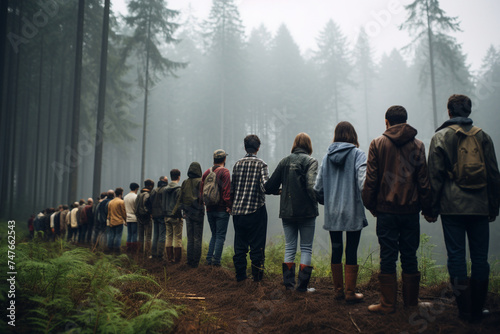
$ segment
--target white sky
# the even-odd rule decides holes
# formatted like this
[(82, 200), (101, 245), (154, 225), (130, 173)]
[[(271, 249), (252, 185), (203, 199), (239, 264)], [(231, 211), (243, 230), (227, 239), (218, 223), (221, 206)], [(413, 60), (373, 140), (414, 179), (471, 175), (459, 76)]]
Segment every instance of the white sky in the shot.
[[(248, 36), (251, 30), (262, 23), (274, 34), (281, 23), (285, 23), (303, 52), (308, 49), (316, 49), (316, 38), (329, 19), (333, 19), (337, 23), (353, 45), (360, 27), (365, 27), (371, 38), (371, 43), (377, 58), (384, 53), (388, 53), (394, 48), (400, 48), (408, 44), (411, 40), (405, 31), (399, 31), (398, 27), (407, 16), (403, 6), (412, 2), (412, 0), (260, 0), (235, 0), (239, 6), (240, 14)], [(450, 16), (458, 16), (460, 21), (463, 32), (454, 35), (462, 46), (472, 70), (478, 70), (487, 49), (492, 44), (496, 47), (500, 46), (500, 0), (440, 0), (441, 7)], [(180, 10), (187, 8), (190, 2), (199, 19), (207, 19), (213, 0), (166, 0), (169, 8)], [(125, 14), (127, 0), (112, 0), (114, 11)]]

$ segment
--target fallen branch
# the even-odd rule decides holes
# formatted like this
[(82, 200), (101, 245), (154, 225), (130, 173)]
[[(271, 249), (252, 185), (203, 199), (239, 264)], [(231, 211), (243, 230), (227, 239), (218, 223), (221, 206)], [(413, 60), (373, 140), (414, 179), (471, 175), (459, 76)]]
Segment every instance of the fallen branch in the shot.
[(359, 333), (362, 333), (360, 329), (353, 319), (351, 313), (352, 312), (349, 312), (349, 316), (351, 321), (356, 328)]
[(333, 327), (326, 325), (324, 326), (326, 327), (340, 333), (347, 334), (347, 333), (343, 331)]
[(207, 298), (203, 297), (196, 297), (186, 296), (184, 297), (174, 297), (171, 299), (181, 299), (196, 300), (204, 300)]

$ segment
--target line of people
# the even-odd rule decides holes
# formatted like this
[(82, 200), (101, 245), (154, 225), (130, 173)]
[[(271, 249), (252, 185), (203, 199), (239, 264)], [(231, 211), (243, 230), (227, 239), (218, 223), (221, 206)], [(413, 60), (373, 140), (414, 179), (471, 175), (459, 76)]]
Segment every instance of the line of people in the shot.
[[(235, 234), (233, 263), (237, 282), (247, 280), (247, 253), (251, 261), (251, 276), (256, 283), (263, 279), (268, 218), (265, 202), (265, 195), (280, 195), (279, 216), (282, 220), (285, 238), (285, 252), (283, 264), (283, 282), (286, 290), (315, 291), (309, 286), (312, 270), (311, 260), (318, 204), (324, 205), (324, 229), (329, 231), (332, 246), (331, 263), (335, 299), (353, 303), (362, 301), (364, 296), (356, 291), (358, 271), (357, 252), (362, 229), (368, 225), (365, 213), (366, 207), (377, 220), (376, 231), (380, 246), (380, 303), (368, 306), (370, 311), (385, 314), (395, 312), (397, 296), (396, 261), (400, 255), (402, 270), (403, 303), (406, 307), (427, 306), (418, 300), (420, 277), (416, 253), (420, 240), (419, 213), (433, 224), (440, 214), (448, 256), (448, 268), (460, 318), (477, 322), (482, 316), (488, 287), (489, 269), (488, 258), (489, 224), (499, 215), (500, 175), (491, 138), (469, 119), (473, 102), (465, 95), (451, 95), (447, 105), (449, 118), (436, 132), (432, 138), (427, 161), (423, 142), (416, 138), (417, 130), (407, 123), (408, 114), (403, 106), (391, 106), (385, 114), (386, 131), (371, 142), (368, 154), (360, 150), (356, 131), (350, 122), (340, 122), (335, 128), (333, 140), (320, 164), (311, 156), (313, 151), (311, 139), (306, 133), (299, 133), (293, 142), (291, 154), (280, 161), (270, 177), (266, 162), (257, 157), (261, 143), (257, 135), (244, 137), (245, 156), (236, 162), (231, 172), (225, 167), (227, 154), (222, 148), (213, 153), (213, 166), (203, 173), (199, 163), (193, 161), (188, 170), (188, 178), (179, 186), (181, 172), (175, 169), (170, 172), (171, 181), (162, 175), (155, 189), (153, 180), (146, 179), (143, 188), (138, 195), (139, 185), (132, 182), (129, 193), (123, 199), (123, 189), (109, 190), (94, 205), (91, 199), (74, 203), (71, 211), (63, 205), (55, 214), (51, 209), (35, 218), (35, 231), (45, 230), (49, 238), (63, 235), (66, 228), (68, 240), (83, 243), (103, 244), (102, 237), (107, 236), (107, 248), (119, 253), (123, 225), (127, 226), (127, 251), (151, 253), (151, 258), (177, 262), (181, 260), (183, 218), (187, 222), (187, 265), (197, 267), (200, 262), (205, 208), (211, 233), (205, 265), (220, 266), (229, 220), (232, 215)], [(471, 278), (467, 275), (465, 238), (467, 234), (472, 263)], [(301, 256), (297, 280), (295, 260), (299, 235)]]

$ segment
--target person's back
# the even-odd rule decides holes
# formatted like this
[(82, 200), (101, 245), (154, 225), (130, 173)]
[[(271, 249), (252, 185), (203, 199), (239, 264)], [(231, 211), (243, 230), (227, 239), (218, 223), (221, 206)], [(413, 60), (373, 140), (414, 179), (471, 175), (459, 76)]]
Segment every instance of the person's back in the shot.
[(421, 209), (426, 216), (430, 215), (431, 194), (427, 171), (424, 143), (415, 138), (417, 131), (406, 123), (408, 116), (405, 108), (401, 106), (391, 106), (385, 114), (386, 130), (383, 135), (371, 141), (367, 162), (366, 177), (362, 194), (363, 203), (377, 219), (377, 225), (376, 230), (380, 246), (380, 272), (379, 276), (381, 297), (380, 304), (369, 305), (369, 311), (386, 314), (395, 312), (396, 306), (397, 282), (396, 263), (399, 253), (401, 260), (404, 302), (405, 306), (417, 306), (418, 302), (420, 275), (416, 253), (420, 240), (420, 232), (419, 213)]
[(130, 191), (124, 198), (124, 203), (127, 215), (127, 223), (130, 222), (137, 222), (137, 218), (135, 212), (135, 202), (138, 196), (136, 192)]
[(252, 264), (252, 274), (254, 281), (261, 281), (263, 277), (263, 268), (265, 260), (265, 248), (267, 232), (267, 223), (268, 219), (265, 204), (265, 184), (269, 180), (269, 176), (267, 164), (256, 155), (260, 147), (260, 139), (255, 135), (248, 135), (244, 140), (245, 149), (247, 154), (236, 162), (233, 168), (231, 184), (231, 188), (232, 210), (235, 233), (234, 245), (235, 253), (233, 260), (235, 267), (237, 281), (241, 281), (247, 278), (246, 270), (247, 262), (246, 258), (249, 247)]
[(116, 197), (108, 203), (108, 215), (109, 225), (112, 227), (125, 224), (126, 218), (126, 213), (123, 199), (119, 198), (120, 197)]
[[(473, 126), (473, 121), (469, 117), (472, 110), (472, 102), (466, 95), (451, 95), (447, 104), (449, 120), (445, 121), (437, 130), (431, 141), (429, 156), (429, 174), (433, 193), (432, 208), (432, 217), (435, 221), (440, 214), (448, 257), (447, 265), (461, 320), (476, 322), (481, 320), (488, 290), (490, 267), (488, 261), (489, 233), (489, 223), (495, 220), (499, 213), (500, 189), (500, 175), (492, 140), (482, 129)], [(468, 241), (470, 258), (472, 262), (470, 280), (467, 273), (466, 250), (466, 237)], [(461, 145), (470, 145), (467, 149)]]
[(159, 181), (157, 188), (153, 189), (150, 194), (149, 199), (151, 207), (151, 212), (153, 220), (158, 218), (163, 219), (165, 215), (162, 203), (164, 194), (168, 185), (167, 178)]

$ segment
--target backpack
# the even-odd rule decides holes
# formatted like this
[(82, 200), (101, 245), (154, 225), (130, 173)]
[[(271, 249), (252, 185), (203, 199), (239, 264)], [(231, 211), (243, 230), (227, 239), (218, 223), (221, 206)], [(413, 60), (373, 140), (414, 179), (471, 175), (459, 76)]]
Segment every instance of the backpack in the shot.
[(483, 129), (473, 126), (470, 131), (466, 132), (458, 125), (448, 126), (453, 129), (458, 137), (457, 154), (457, 160), (453, 167), (453, 171), (448, 173), (450, 177), (461, 189), (472, 190), (484, 188), (487, 184), (487, 176), (484, 155), (481, 143), (478, 140), (475, 135)]
[(206, 206), (214, 206), (219, 204), (220, 200), (220, 192), (219, 185), (217, 181), (217, 176), (214, 169), (210, 167), (210, 173), (206, 177), (204, 182), (203, 191), (203, 200)]
[(136, 199), (135, 206), (135, 211), (136, 215), (143, 216), (149, 215), (150, 213), (146, 205), (146, 202), (149, 198), (150, 197), (145, 195), (149, 195), (149, 192), (145, 192), (140, 194), (139, 194)]

